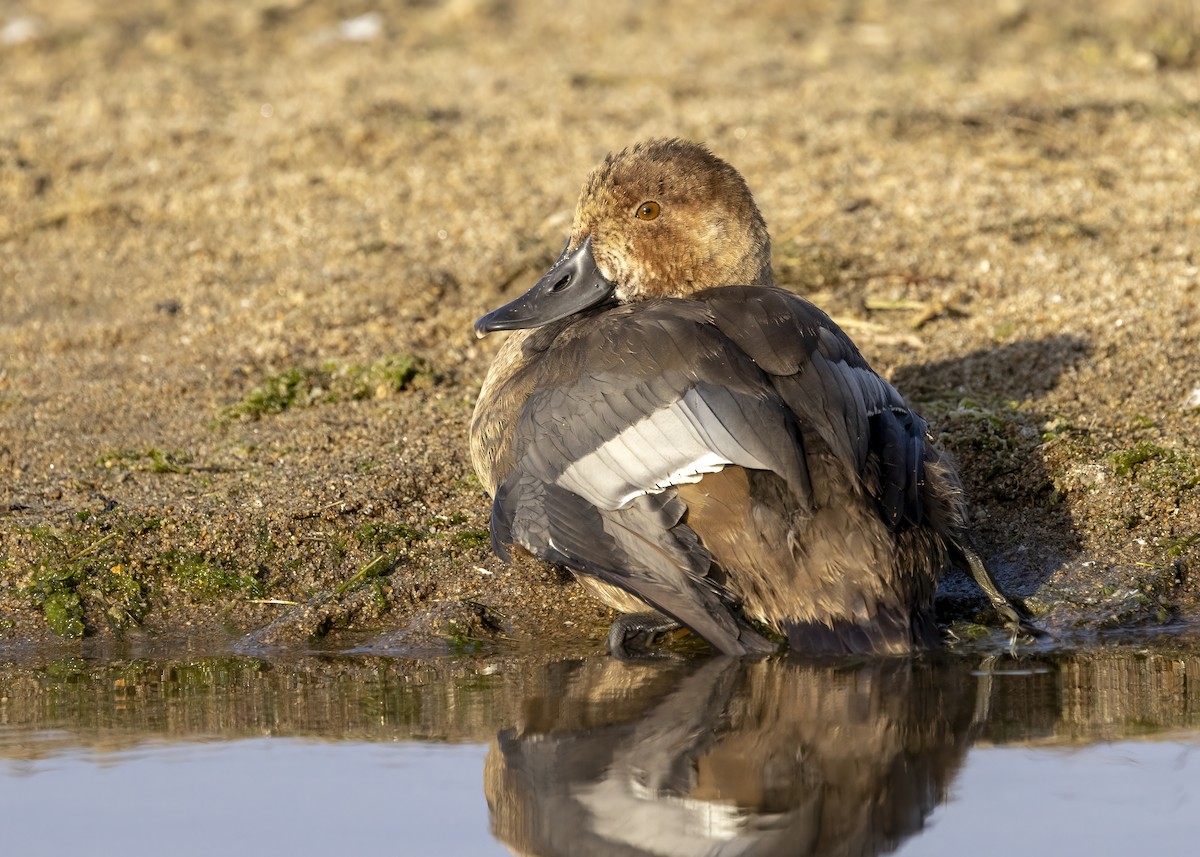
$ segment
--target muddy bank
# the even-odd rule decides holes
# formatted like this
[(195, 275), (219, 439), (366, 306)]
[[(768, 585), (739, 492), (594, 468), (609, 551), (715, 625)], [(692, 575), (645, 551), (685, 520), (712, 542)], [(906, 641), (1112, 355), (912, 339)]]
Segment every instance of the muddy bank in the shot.
[[(417, 3), (389, 9), (290, 2), (193, 5), (151, 0), (118, 10), (75, 1), (0, 5), (0, 631), (11, 648), (59, 638), (192, 635), (230, 639), (249, 651), (334, 635), (383, 651), (442, 651), (550, 640), (598, 648), (609, 615), (549, 567), (501, 565), (487, 550), (487, 502), (467, 463), (465, 432), (474, 396), (497, 342), (472, 339), (470, 320), (526, 287), (555, 256), (585, 172), (609, 150), (658, 134), (701, 139), (745, 173), (772, 230), (777, 278), (841, 319), (872, 363), (918, 405), (961, 464), (973, 501), (979, 542), (999, 577), (1058, 631), (1166, 625), (1197, 615), (1200, 469), (1200, 15), (1191, 3), (1035, 4), (751, 4), (698, 14), (693, 5), (617, 3), (606, 20), (546, 1)], [(944, 605), (968, 619), (978, 603), (965, 581), (949, 580)]]

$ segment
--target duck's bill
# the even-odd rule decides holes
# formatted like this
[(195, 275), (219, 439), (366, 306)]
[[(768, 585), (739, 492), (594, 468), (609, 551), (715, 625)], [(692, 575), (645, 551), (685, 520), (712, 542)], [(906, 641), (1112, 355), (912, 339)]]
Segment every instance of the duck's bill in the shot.
[(570, 254), (564, 253), (551, 269), (528, 291), (513, 301), (487, 314), (475, 322), (476, 335), (481, 337), (491, 332), (532, 328), (565, 318), (609, 300), (616, 287), (597, 270), (590, 235)]

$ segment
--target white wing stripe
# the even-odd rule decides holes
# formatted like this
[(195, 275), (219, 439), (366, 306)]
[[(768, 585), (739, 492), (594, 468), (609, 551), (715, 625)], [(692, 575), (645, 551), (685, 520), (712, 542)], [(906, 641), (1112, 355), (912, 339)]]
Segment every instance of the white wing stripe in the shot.
[[(625, 507), (638, 496), (660, 492), (673, 485), (698, 481), (704, 474), (715, 472), (732, 463), (763, 466), (756, 461), (736, 461), (715, 450), (706, 422), (720, 424), (700, 397), (690, 397), (692, 401), (678, 400), (631, 425), (590, 453), (573, 462), (556, 480), (556, 484), (582, 497), (601, 509), (612, 510)], [(701, 404), (706, 413), (695, 413), (694, 406)], [(722, 427), (723, 439), (733, 440)], [(751, 458), (737, 445), (744, 457)]]

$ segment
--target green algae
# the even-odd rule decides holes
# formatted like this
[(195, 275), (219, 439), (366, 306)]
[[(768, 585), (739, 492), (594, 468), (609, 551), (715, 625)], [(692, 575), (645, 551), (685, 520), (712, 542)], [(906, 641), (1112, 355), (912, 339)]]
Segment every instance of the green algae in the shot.
[(267, 376), (260, 381), (239, 401), (221, 409), (213, 423), (218, 426), (237, 420), (258, 420), (293, 408), (335, 403), (347, 400), (362, 400), (397, 393), (436, 382), (437, 376), (426, 359), (410, 353), (388, 355), (368, 365), (344, 364), (337, 361), (327, 361), (318, 366), (297, 366)]

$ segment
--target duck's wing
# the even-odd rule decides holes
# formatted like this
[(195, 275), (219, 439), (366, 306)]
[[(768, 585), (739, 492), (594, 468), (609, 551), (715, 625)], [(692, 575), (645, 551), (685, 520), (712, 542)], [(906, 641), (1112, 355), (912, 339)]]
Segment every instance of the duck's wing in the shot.
[(493, 508), (492, 535), (495, 551), (507, 559), (507, 544), (518, 543), (541, 558), (626, 590), (687, 627), (722, 652), (734, 656), (773, 651), (776, 647), (757, 634), (716, 586), (705, 577), (712, 560), (693, 532), (679, 522), (687, 508), (673, 490), (640, 496), (623, 509), (604, 511), (560, 486), (527, 475), (508, 482), (498, 491)]
[(810, 501), (811, 489), (800, 432), (793, 415), (757, 365), (713, 325), (704, 306), (688, 301), (663, 301), (612, 310), (578, 322), (543, 353), (538, 383), (514, 428), (515, 468), (496, 493), (492, 522), (493, 545), (502, 556), (507, 543), (517, 543), (539, 556), (625, 589), (691, 629), (722, 651), (739, 654), (766, 648), (707, 575), (712, 559), (681, 520), (686, 508), (672, 488), (732, 464), (779, 473), (801, 508)]
[(715, 326), (770, 376), (772, 385), (806, 431), (817, 435), (865, 492), (875, 500), (881, 516), (892, 529), (922, 522), (926, 514), (926, 463), (936, 452), (927, 441), (927, 427), (920, 415), (910, 409), (898, 391), (872, 370), (848, 336), (819, 308), (788, 291), (762, 287), (728, 287), (701, 292), (695, 296), (712, 312)]
[(704, 291), (695, 296), (709, 307), (717, 327), (771, 376), (772, 384), (798, 418), (804, 432), (815, 432), (875, 503), (881, 518), (894, 531), (924, 523), (942, 536), (954, 560), (971, 574), (996, 610), (1016, 632), (1037, 635), (1043, 633), (1024, 618), (1001, 591), (969, 541), (961, 483), (953, 463), (929, 441), (927, 425), (894, 388), (872, 370), (847, 335), (821, 310), (794, 294), (779, 289), (756, 287), (729, 287)]

